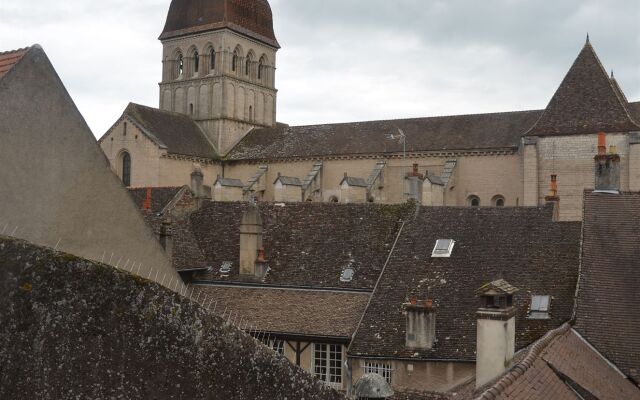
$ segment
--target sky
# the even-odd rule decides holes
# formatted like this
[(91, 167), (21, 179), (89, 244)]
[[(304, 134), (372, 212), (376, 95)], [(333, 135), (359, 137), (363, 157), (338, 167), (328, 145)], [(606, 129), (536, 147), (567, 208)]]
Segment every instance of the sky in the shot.
[[(612, 70), (630, 101), (640, 101), (640, 0), (269, 0), (273, 10), (276, 35), (281, 46), (277, 59), (278, 121), (293, 125), (538, 109), (545, 107), (584, 44), (587, 32), (606, 69)], [(163, 28), (170, 0), (63, 0), (1, 0), (0, 5), (0, 51), (41, 44), (96, 137), (101, 137), (119, 117), (129, 101), (157, 107), (162, 49), (158, 37)]]

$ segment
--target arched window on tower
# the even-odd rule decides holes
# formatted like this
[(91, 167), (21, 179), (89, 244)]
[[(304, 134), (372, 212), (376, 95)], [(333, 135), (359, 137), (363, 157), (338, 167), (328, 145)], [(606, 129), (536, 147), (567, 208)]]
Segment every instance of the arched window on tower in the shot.
[(213, 71), (215, 70), (216, 56), (215, 50), (213, 47), (210, 51), (210, 70)]
[(263, 71), (264, 65), (263, 60), (261, 59), (258, 66), (258, 80), (261, 80), (263, 75)]
[(234, 52), (232, 59), (232, 71), (234, 71), (234, 73), (237, 69), (238, 60), (238, 56), (237, 52)]
[(480, 199), (478, 196), (472, 195), (468, 197), (467, 202), (468, 200), (468, 205), (472, 207), (479, 207), (480, 205)]
[(131, 157), (129, 153), (125, 151), (121, 156), (121, 172), (123, 184), (127, 187), (131, 186)]
[(505, 198), (501, 195), (496, 195), (492, 200), (493, 205), (496, 207), (504, 207), (505, 205)]
[(177, 59), (176, 63), (177, 71), (177, 77), (179, 78), (183, 76), (184, 70), (184, 60), (182, 55), (180, 54)]
[(251, 65), (251, 59), (249, 58), (247, 58), (245, 68), (245, 75), (248, 76), (250, 75)]
[(249, 117), (250, 121), (253, 121), (254, 117), (253, 116), (253, 107), (251, 106), (249, 106)]
[(199, 72), (199, 55), (198, 51), (195, 51), (194, 56), (194, 72), (197, 73)]

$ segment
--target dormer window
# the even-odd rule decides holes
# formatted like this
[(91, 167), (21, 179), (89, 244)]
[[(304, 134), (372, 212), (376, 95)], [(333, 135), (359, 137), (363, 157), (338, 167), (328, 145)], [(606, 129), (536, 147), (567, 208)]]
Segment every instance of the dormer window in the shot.
[(532, 295), (528, 319), (550, 319), (549, 313), (551, 299), (549, 295)]
[(455, 242), (453, 239), (438, 239), (436, 243), (432, 253), (432, 257), (438, 257), (447, 258), (451, 256), (452, 252)]

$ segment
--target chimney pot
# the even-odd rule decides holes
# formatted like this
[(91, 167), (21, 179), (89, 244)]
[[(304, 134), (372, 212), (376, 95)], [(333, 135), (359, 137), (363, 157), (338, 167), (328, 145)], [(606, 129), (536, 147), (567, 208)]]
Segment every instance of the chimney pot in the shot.
[(146, 210), (151, 210), (152, 198), (152, 188), (150, 187), (148, 187), (146, 192), (146, 196), (145, 200), (143, 204), (143, 209)]

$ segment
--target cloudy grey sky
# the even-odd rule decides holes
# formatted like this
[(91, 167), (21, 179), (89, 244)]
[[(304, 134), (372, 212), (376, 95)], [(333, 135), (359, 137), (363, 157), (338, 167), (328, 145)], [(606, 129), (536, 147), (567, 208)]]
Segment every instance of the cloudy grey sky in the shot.
[[(279, 90), (278, 120), (292, 124), (304, 124), (531, 109), (545, 106), (583, 45), (587, 31), (605, 67), (613, 70), (629, 100), (640, 101), (640, 0), (270, 0), (274, 14), (276, 35), (282, 47), (278, 55), (277, 86)], [(64, 0), (1, 0), (0, 5), (0, 51), (38, 43), (42, 45), (96, 136), (100, 137), (117, 118), (130, 101), (157, 107), (161, 64), (161, 46), (157, 38), (163, 27), (170, 0)]]

